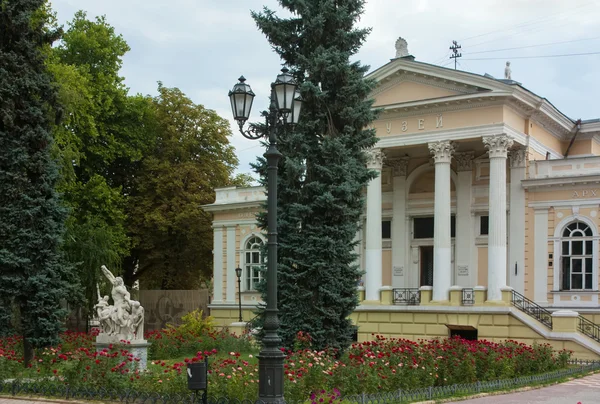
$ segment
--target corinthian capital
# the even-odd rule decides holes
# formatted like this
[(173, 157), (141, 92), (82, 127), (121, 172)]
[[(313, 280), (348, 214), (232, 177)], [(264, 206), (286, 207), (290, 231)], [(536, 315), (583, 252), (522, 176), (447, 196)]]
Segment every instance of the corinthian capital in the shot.
[(392, 167), (394, 176), (406, 176), (409, 159), (408, 157), (402, 157), (398, 158), (386, 158), (386, 165)]
[(383, 165), (384, 155), (381, 150), (382, 149), (375, 148), (371, 149), (366, 152), (368, 156), (367, 167), (368, 168), (370, 169), (381, 170)]
[(503, 134), (504, 135), (499, 135), (484, 137), (482, 138), (485, 148), (488, 150), (489, 158), (506, 158), (507, 156), (508, 149), (512, 146), (514, 142), (512, 138), (508, 136)]
[(457, 171), (471, 171), (472, 169), (472, 164), (474, 156), (474, 152), (472, 151), (468, 151), (470, 152), (455, 153), (454, 157), (456, 161), (457, 165)]
[(526, 162), (528, 157), (527, 153), (527, 149), (524, 147), (520, 147), (520, 148), (512, 150), (508, 153), (508, 156), (511, 168), (522, 168), (526, 167)]
[(451, 141), (439, 141), (435, 142), (428, 143), (429, 150), (433, 156), (435, 163), (450, 163), (455, 149), (455, 143)]

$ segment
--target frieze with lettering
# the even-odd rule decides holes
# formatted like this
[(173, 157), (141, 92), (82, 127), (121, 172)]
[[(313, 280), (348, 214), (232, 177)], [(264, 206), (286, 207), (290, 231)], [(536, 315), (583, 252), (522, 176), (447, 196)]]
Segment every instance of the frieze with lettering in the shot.
[(585, 190), (577, 190), (573, 191), (572, 196), (572, 198), (587, 198), (598, 197), (599, 191), (598, 189), (587, 189)]
[[(406, 132), (411, 129), (421, 130), (436, 129), (443, 128), (443, 115), (440, 115), (434, 118), (419, 118), (408, 120), (404, 120), (400, 122), (400, 132)], [(391, 134), (393, 130), (393, 122), (386, 122), (385, 127), (387, 134)]]

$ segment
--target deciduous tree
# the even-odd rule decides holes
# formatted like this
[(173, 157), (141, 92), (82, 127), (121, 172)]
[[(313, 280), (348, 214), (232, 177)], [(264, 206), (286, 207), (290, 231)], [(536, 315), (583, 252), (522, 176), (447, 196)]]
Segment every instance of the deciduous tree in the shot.
[(212, 271), (212, 216), (201, 209), (201, 205), (212, 203), (214, 199), (214, 188), (233, 184), (232, 173), (238, 162), (228, 138), (231, 134), (228, 122), (213, 111), (194, 103), (177, 88), (167, 88), (159, 84), (158, 90), (159, 94), (154, 100), (157, 133), (153, 148), (143, 160), (141, 168), (134, 182), (134, 192), (130, 198), (128, 226), (133, 238), (132, 265), (126, 268), (126, 277), (131, 280), (140, 278), (144, 288), (187, 289), (198, 287), (202, 278), (208, 279)]

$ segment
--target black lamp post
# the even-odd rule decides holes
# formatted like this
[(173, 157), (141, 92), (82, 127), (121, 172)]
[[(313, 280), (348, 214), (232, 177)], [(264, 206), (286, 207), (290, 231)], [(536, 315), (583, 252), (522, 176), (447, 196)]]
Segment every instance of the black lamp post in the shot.
[(241, 324), (242, 320), (242, 316), (241, 299), (241, 281), (242, 269), (238, 267), (235, 270), (238, 282), (238, 293), (239, 313), (239, 321)]
[(251, 125), (247, 131), (243, 127), (249, 116), (255, 94), (242, 76), (229, 93), (234, 118), (238, 123), (240, 131), (244, 137), (255, 140), (267, 135), (269, 145), (265, 155), (267, 162), (268, 184), (267, 190), (268, 196), (267, 216), (268, 224), (268, 245), (266, 306), (263, 326), (264, 332), (262, 348), (259, 355), (259, 400), (268, 403), (282, 403), (284, 399), (283, 394), (284, 372), (284, 353), (280, 350), (281, 340), (278, 334), (279, 325), (277, 303), (277, 183), (278, 163), (282, 155), (277, 149), (277, 132), (281, 129), (291, 129), (298, 121), (302, 104), (302, 100), (297, 91), (299, 86), (287, 69), (283, 68), (271, 87), (271, 103), (268, 112), (262, 113), (266, 120), (266, 131), (259, 130)]

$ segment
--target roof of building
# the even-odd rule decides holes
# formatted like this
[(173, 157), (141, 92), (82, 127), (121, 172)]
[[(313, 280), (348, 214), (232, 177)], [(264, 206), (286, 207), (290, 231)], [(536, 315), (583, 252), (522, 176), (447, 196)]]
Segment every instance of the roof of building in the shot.
[[(491, 75), (486, 73), (483, 75), (458, 69), (454, 69), (420, 61), (415, 60), (414, 56), (410, 55), (405, 57), (393, 58), (387, 63), (381, 66), (368, 74), (367, 77), (372, 76), (399, 60), (416, 64), (428, 67), (442, 70), (454, 73), (459, 73), (463, 75), (472, 76), (473, 78), (489, 80), (511, 86), (518, 87), (535, 97), (546, 102), (550, 106), (558, 113), (574, 124), (578, 121), (568, 116), (561, 111), (550, 101), (546, 98), (535, 93), (527, 88), (521, 83), (515, 80), (499, 79)], [(582, 124), (596, 123), (600, 122), (600, 118), (595, 119), (582, 120)]]

